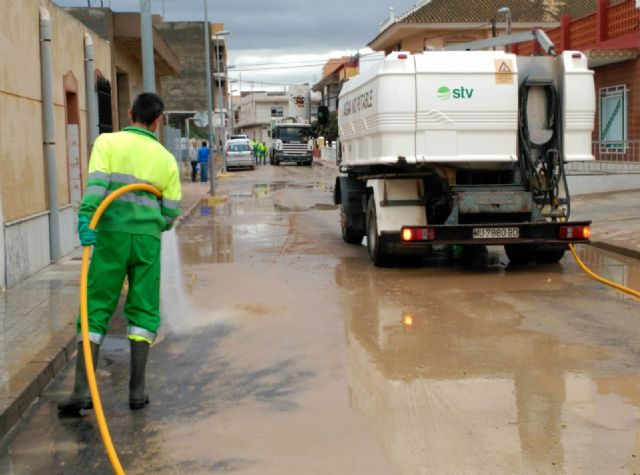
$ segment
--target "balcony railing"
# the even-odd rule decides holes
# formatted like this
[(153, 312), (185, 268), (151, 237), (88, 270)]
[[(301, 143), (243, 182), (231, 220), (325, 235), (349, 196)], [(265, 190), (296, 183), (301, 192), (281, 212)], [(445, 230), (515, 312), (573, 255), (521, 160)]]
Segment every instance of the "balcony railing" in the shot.
[[(597, 12), (582, 18), (574, 19), (564, 26), (547, 31), (548, 36), (555, 42), (557, 52), (562, 52), (562, 46), (568, 47), (568, 49), (584, 51), (594, 49), (603, 41), (632, 37), (640, 29), (640, 10), (636, 4), (636, 0), (622, 0), (616, 3), (609, 4)], [(517, 48), (519, 55), (531, 55), (535, 52), (531, 42), (517, 44)], [(601, 38), (598, 38), (597, 25), (599, 14), (604, 16), (607, 21)], [(564, 32), (568, 41), (566, 45), (562, 45), (563, 28), (568, 28)]]

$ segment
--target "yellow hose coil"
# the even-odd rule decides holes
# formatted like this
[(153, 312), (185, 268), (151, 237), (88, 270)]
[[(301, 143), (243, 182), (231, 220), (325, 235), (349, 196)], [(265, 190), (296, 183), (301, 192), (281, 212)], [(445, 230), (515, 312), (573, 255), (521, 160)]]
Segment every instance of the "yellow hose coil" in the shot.
[(608, 280), (596, 274), (589, 269), (578, 256), (572, 244), (569, 244), (569, 248), (577, 262), (584, 272), (588, 274), (591, 277), (600, 282), (612, 287), (616, 289), (634, 296), (640, 299), (640, 292), (629, 288)]
[[(88, 322), (88, 301), (87, 297), (89, 260), (91, 252), (90, 246), (84, 246), (81, 269), (80, 290), (80, 314), (82, 341), (86, 372), (92, 401), (97, 422), (105, 450), (115, 473), (119, 475), (125, 474), (114, 447), (105, 418), (96, 380), (90, 345)], [(93, 216), (89, 225), (89, 229), (95, 229), (103, 213), (111, 203), (127, 192), (136, 191), (146, 191), (152, 193), (160, 199), (163, 194), (156, 188), (147, 184), (131, 184), (118, 189), (106, 197), (97, 209)]]

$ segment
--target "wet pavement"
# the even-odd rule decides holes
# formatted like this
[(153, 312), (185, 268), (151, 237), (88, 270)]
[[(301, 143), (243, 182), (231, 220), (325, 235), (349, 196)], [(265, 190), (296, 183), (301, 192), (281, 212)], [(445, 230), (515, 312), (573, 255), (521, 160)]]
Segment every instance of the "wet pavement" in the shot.
[[(164, 317), (169, 323), (151, 353), (147, 379), (152, 403), (144, 411), (130, 412), (127, 405), (128, 353), (121, 317), (101, 351), (98, 376), (108, 422), (124, 467), (129, 474), (235, 473), (242, 474), (363, 474), (640, 473), (640, 397), (639, 302), (587, 278), (568, 254), (558, 265), (512, 268), (499, 247), (457, 260), (443, 250), (421, 266), (380, 269), (369, 263), (365, 246), (350, 246), (341, 241), (337, 211), (331, 201), (333, 169), (326, 167), (267, 167), (219, 181), (218, 192), (229, 197), (225, 203), (209, 207), (204, 201), (179, 227), (183, 267), (190, 291), (188, 304)], [(54, 403), (71, 389), (73, 375), (70, 364), (0, 446), (0, 474), (111, 473), (91, 412), (82, 419), (58, 419)], [(640, 289), (639, 261), (586, 246), (580, 256), (600, 274)]]
[[(76, 347), (75, 339), (76, 319), (79, 302), (78, 288), (82, 252), (79, 248), (56, 263), (40, 271), (24, 281), (5, 291), (0, 290), (0, 439), (4, 436), (29, 409), (31, 405), (43, 392), (48, 384), (63, 371), (66, 363), (73, 358)], [(190, 211), (198, 204), (209, 189), (208, 185), (196, 183), (184, 185), (183, 208)], [(179, 217), (177, 227), (183, 218)]]
[(598, 247), (640, 259), (640, 240), (638, 236), (640, 232), (640, 190), (630, 190), (632, 191), (613, 192), (579, 196), (572, 199), (572, 220), (588, 219), (593, 220), (592, 233), (592, 243)]

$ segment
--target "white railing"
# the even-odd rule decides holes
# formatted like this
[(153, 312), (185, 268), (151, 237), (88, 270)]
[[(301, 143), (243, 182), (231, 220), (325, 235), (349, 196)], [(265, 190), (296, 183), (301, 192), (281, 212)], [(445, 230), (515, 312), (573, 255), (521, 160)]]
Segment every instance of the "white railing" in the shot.
[(393, 23), (394, 19), (390, 16), (386, 18), (379, 23), (379, 31), (381, 32), (383, 31), (389, 26)]
[(597, 161), (618, 162), (631, 162), (640, 163), (640, 140), (629, 140), (627, 141), (594, 141), (592, 147), (592, 152)]

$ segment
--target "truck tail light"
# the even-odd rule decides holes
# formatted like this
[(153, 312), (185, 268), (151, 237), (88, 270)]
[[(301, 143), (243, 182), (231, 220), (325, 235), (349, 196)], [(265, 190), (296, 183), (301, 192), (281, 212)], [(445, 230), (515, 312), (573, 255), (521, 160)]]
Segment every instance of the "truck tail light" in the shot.
[(412, 242), (427, 241), (431, 241), (435, 240), (435, 229), (428, 227), (403, 227), (401, 231), (401, 238), (402, 242)]
[(573, 239), (584, 240), (589, 239), (591, 235), (591, 231), (590, 226), (561, 226), (559, 231), (560, 239)]

